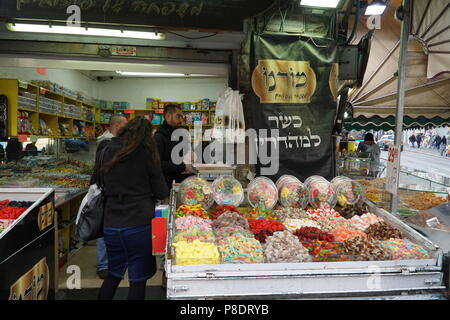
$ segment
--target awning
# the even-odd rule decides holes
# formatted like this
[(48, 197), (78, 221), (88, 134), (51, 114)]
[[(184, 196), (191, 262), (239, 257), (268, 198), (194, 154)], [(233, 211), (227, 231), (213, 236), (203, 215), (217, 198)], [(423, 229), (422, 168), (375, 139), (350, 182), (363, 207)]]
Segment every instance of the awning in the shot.
[[(360, 131), (361, 130), (381, 130), (386, 131), (395, 129), (395, 116), (391, 116), (383, 117), (376, 115), (369, 117), (362, 115), (358, 116), (358, 117), (344, 121), (344, 128), (349, 131), (354, 130)], [(450, 126), (450, 117), (444, 118), (437, 116), (430, 118), (422, 116), (415, 117), (405, 116), (403, 120), (404, 129), (428, 128), (433, 127), (446, 126)]]

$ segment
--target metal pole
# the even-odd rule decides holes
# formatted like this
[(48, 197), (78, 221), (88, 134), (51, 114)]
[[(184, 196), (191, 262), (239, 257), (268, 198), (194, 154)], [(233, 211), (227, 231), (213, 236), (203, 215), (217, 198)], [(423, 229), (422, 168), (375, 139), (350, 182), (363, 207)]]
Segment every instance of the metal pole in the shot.
[[(406, 73), (408, 44), (410, 30), (411, 8), (411, 4), (410, 0), (403, 0), (402, 10), (403, 8), (403, 17), (401, 25), (400, 54), (398, 66), (398, 77), (397, 100), (396, 119), (395, 138), (394, 143), (401, 151), (402, 133), (404, 112), (405, 94)], [(398, 195), (393, 194), (391, 200), (391, 211), (395, 216), (397, 213), (397, 209)], [(397, 183), (399, 180), (400, 172), (397, 170)], [(399, 163), (401, 163), (401, 152), (399, 152)]]

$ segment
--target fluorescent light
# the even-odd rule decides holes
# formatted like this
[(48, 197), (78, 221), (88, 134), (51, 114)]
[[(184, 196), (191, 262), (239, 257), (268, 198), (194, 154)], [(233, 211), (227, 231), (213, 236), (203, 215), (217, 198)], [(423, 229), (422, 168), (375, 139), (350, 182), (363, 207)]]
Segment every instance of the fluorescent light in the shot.
[(305, 6), (317, 7), (332, 8), (336, 8), (339, 4), (341, 0), (301, 0), (300, 3), (300, 5)]
[(9, 31), (24, 32), (44, 33), (67, 34), (75, 35), (94, 36), (115, 37), (140, 39), (159, 40), (165, 40), (165, 34), (163, 33), (136, 31), (112, 29), (83, 27), (52, 25), (27, 24), (19, 23), (12, 24), (11, 22), (6, 25)]
[(168, 73), (148, 72), (130, 72), (116, 71), (116, 73), (125, 76), (147, 77), (204, 77), (213, 76), (215, 75), (198, 74), (194, 74), (174, 73)]
[(379, 1), (374, 1), (373, 3), (368, 5), (365, 11), (365, 15), (371, 15), (369, 16), (378, 15), (382, 15), (384, 12), (387, 6), (383, 2)]

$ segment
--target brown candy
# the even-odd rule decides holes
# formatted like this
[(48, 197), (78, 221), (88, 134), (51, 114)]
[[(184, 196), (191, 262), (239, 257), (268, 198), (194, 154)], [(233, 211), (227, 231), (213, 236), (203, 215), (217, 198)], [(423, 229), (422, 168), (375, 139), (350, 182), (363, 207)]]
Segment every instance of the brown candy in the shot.
[(354, 237), (343, 242), (347, 255), (352, 256), (352, 260), (357, 261), (373, 261), (390, 260), (391, 256), (388, 251), (381, 247), (381, 241), (376, 240), (372, 238)]
[(249, 224), (247, 220), (236, 212), (232, 212), (228, 211), (219, 216), (216, 220), (213, 221), (212, 225), (214, 229), (219, 229), (225, 227), (236, 226), (240, 226), (247, 230), (250, 230)]
[(391, 238), (396, 238), (403, 239), (404, 237), (403, 233), (399, 230), (393, 227), (392, 227), (385, 222), (383, 221), (384, 222), (380, 222), (370, 225), (365, 231), (368, 237), (378, 240), (388, 240)]

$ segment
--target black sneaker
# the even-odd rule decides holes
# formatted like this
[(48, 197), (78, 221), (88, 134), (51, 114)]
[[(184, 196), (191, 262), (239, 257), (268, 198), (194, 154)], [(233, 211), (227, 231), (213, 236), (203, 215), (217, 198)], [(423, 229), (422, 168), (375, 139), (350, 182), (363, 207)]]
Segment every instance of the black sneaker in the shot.
[(99, 278), (103, 280), (108, 276), (109, 272), (109, 270), (108, 269), (105, 269), (97, 271), (97, 274)]

